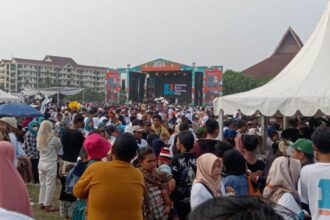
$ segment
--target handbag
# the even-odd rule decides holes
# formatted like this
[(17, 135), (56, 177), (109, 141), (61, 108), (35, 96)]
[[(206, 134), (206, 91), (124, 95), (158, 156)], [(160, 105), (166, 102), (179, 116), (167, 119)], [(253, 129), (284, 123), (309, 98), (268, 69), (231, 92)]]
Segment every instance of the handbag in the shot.
[(257, 190), (254, 189), (251, 178), (250, 176), (247, 176), (248, 185), (249, 195), (256, 196), (261, 196), (261, 192), (257, 189)]
[(86, 218), (86, 200), (80, 199), (76, 201), (75, 207), (73, 212), (72, 217), (71, 219), (74, 220), (85, 220)]

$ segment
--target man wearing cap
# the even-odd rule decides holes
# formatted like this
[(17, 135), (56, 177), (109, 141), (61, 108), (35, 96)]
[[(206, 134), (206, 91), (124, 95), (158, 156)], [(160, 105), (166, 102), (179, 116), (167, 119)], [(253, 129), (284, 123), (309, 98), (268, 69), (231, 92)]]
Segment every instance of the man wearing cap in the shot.
[[(4, 117), (0, 119), (0, 129), (8, 131), (9, 137), (11, 143), (14, 147), (15, 149), (15, 153), (16, 157), (25, 157), (26, 155), (17, 139), (16, 135), (14, 134), (13, 129), (17, 129), (17, 122), (16, 118), (12, 117)], [(15, 159), (15, 165), (17, 165), (17, 159)]]
[(135, 125), (131, 127), (133, 134), (137, 141), (139, 148), (140, 149), (146, 147), (148, 147), (148, 145), (147, 141), (142, 138), (143, 133), (144, 129), (140, 126), (139, 125)]
[(148, 137), (151, 136), (149, 135), (153, 133), (152, 129), (152, 125), (151, 121), (147, 120), (145, 121), (144, 122), (144, 131), (142, 137), (143, 139), (148, 140)]
[(313, 144), (311, 140), (300, 138), (302, 139), (298, 139), (291, 147), (293, 148), (292, 157), (301, 161), (302, 167), (303, 167), (306, 165), (314, 164), (314, 155)]

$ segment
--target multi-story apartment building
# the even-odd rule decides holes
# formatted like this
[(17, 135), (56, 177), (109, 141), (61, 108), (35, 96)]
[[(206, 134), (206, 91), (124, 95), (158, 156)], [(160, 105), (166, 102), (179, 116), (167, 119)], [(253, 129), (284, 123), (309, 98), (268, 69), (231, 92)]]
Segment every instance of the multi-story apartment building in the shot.
[(98, 92), (105, 92), (105, 76), (109, 68), (102, 67), (81, 65), (76, 63), (72, 58), (47, 55), (43, 60), (37, 60), (16, 58), (12, 58), (12, 60), (0, 60), (0, 88), (9, 92), (19, 92), (23, 89), (57, 87), (73, 87), (90, 88)]

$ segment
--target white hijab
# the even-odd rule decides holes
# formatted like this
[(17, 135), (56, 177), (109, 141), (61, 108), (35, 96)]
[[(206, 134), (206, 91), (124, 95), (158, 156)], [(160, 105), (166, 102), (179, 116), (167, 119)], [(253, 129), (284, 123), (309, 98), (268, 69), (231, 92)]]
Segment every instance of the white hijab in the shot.
[(48, 143), (54, 135), (53, 130), (53, 124), (49, 121), (46, 120), (42, 122), (38, 131), (37, 138), (37, 148), (39, 151), (43, 151), (46, 147)]

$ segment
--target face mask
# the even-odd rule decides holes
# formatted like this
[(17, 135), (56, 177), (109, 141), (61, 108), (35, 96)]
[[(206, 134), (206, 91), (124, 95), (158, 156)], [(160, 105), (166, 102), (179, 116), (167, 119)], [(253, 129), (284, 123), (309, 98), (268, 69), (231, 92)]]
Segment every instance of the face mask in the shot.
[(38, 127), (32, 127), (33, 132), (34, 131), (38, 131)]

